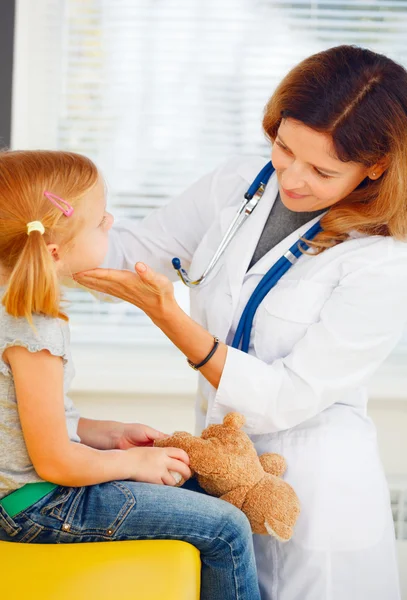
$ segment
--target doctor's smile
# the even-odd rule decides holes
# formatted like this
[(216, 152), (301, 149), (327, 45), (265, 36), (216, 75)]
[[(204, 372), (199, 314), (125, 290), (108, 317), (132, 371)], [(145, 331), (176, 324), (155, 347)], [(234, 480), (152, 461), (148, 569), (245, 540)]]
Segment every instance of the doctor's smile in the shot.
[[(49, 168), (54, 158), (47, 155), (49, 180), (34, 168), (28, 179), (38, 206), (20, 211), (16, 239), (24, 248), (11, 256), (0, 235), (0, 260), (10, 280), (1, 315), (9, 325), (0, 329), (7, 352), (11, 340), (32, 339), (28, 325), (23, 336), (13, 319), (30, 313), (25, 305), (16, 310), (22, 279), (18, 269), (46, 265), (50, 274), (46, 284), (32, 288), (36, 311), (44, 318), (43, 346), (49, 359), (67, 356), (59, 334), (63, 317), (53, 285), (61, 274), (71, 273), (79, 284), (130, 303), (141, 309), (185, 357), (185, 367), (198, 371), (195, 410), (197, 433), (222, 422), (229, 412), (243, 413), (246, 429), (270, 477), (283, 477), (298, 497), (302, 509), (292, 529), (286, 530), (287, 506), (265, 526), (264, 518), (257, 517), (266, 534), (253, 536), (243, 511), (247, 488), (239, 483), (225, 495), (219, 478), (208, 496), (195, 480), (175, 490), (174, 470), (185, 480), (191, 475), (188, 453), (160, 454), (155, 447), (128, 448), (152, 441), (160, 432), (137, 429), (120, 437), (134, 459), (115, 453), (105, 472), (88, 458), (89, 472), (79, 480), (58, 471), (58, 482), (92, 498), (99, 509), (89, 517), (85, 506), (75, 505), (78, 532), (89, 521), (97, 532), (106, 513), (112, 523), (124, 510), (114, 490), (125, 484), (134, 502), (120, 534), (124, 539), (169, 537), (191, 542), (200, 549), (202, 565), (201, 600), (400, 600), (395, 548), (395, 535), (388, 489), (377, 446), (375, 426), (367, 412), (369, 380), (397, 344), (407, 320), (407, 70), (386, 56), (357, 46), (343, 45), (316, 53), (291, 69), (265, 103), (262, 126), (269, 145), (263, 156), (235, 156), (223, 162), (143, 220), (114, 220), (105, 211), (103, 180), (94, 163), (84, 157), (60, 155), (87, 177), (68, 180), (69, 170)], [(40, 409), (46, 423), (63, 422), (64, 409), (62, 399), (56, 416), (52, 393), (48, 402), (22, 403), (23, 427), (15, 433), (23, 448), (25, 432), (29, 443), (54, 427), (28, 427), (27, 422)], [(27, 537), (32, 520), (40, 526), (36, 542), (60, 541), (60, 524), (43, 516), (41, 500), (25, 510), (17, 525)], [(38, 478), (27, 453), (11, 472), (5, 460), (0, 466), (10, 494), (23, 483), (34, 484)], [(0, 211), (31, 195), (19, 189), (24, 165), (17, 153), (2, 153), (0, 160), (15, 162), (15, 182), (0, 187), (10, 191)], [(190, 288), (190, 315), (181, 307), (173, 290), (178, 277)], [(105, 448), (95, 432), (92, 437), (84, 424), (69, 438), (77, 443), (84, 426), (82, 445), (92, 439)], [(44, 199), (44, 180), (56, 195), (59, 205)], [(56, 470), (41, 464), (45, 484), (54, 480)], [(283, 475), (271, 459), (282, 454), (287, 468)], [(71, 237), (77, 245), (72, 253), (59, 251)], [(16, 406), (3, 402), (8, 410), (14, 410), (12, 422), (18, 422)], [(268, 501), (279, 503), (279, 496), (266, 492)], [(10, 380), (1, 389), (9, 399)]]
[(283, 191), (283, 193), (291, 198), (296, 199), (303, 198), (307, 196), (307, 194), (299, 194), (292, 191), (289, 191), (284, 188), (281, 188), (281, 191)]

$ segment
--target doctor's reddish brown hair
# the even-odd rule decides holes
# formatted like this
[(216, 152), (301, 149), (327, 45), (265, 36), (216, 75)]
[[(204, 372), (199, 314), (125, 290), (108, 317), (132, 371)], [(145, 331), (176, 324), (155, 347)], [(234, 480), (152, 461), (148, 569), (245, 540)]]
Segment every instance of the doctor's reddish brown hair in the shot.
[[(33, 314), (42, 314), (67, 320), (67, 316), (61, 311), (60, 287), (55, 263), (47, 247), (49, 243), (62, 244), (64, 248), (71, 242), (83, 223), (83, 210), (87, 206), (80, 206), (82, 197), (95, 186), (98, 179), (98, 170), (91, 160), (79, 154), (56, 151), (0, 151), (0, 264), (11, 273), (2, 302), (7, 312), (14, 317), (26, 317), (31, 323)], [(46, 190), (61, 197), (74, 207), (74, 215), (67, 217), (43, 195)], [(27, 236), (27, 222), (41, 221), (46, 230), (43, 235), (38, 231), (33, 231)]]
[(371, 167), (381, 160), (388, 160), (388, 167), (377, 180), (366, 179), (349, 195), (331, 207), (321, 221), (324, 230), (310, 243), (319, 251), (346, 240), (350, 231), (354, 230), (369, 235), (392, 236), (399, 239), (407, 239), (407, 72), (402, 66), (385, 56), (356, 46), (341, 45), (308, 57), (291, 70), (280, 84), (266, 106), (263, 121), (263, 128), (270, 141), (274, 143), (281, 120), (291, 117), (316, 131), (331, 135), (338, 160), (350, 161)]

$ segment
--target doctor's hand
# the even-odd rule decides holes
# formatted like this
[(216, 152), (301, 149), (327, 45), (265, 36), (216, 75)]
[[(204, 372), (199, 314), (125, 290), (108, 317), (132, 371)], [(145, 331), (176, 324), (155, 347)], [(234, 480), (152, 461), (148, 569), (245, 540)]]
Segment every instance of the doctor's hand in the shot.
[(174, 287), (172, 282), (165, 276), (154, 271), (142, 262), (138, 262), (135, 266), (135, 271), (107, 269), (97, 269), (75, 274), (72, 278), (83, 286), (124, 300), (136, 306), (145, 312), (151, 319), (158, 318), (164, 314), (167, 308), (172, 307), (176, 302), (174, 296)]
[[(183, 311), (175, 299), (173, 283), (165, 276), (156, 272), (143, 263), (139, 262), (135, 266), (135, 272), (123, 270), (97, 269), (75, 274), (72, 278), (85, 287), (122, 299), (140, 308), (180, 351), (194, 364), (198, 364), (214, 349), (214, 336)], [(226, 360), (228, 350), (226, 344), (220, 343), (215, 355), (200, 369), (200, 373), (204, 376), (213, 387), (218, 388)]]

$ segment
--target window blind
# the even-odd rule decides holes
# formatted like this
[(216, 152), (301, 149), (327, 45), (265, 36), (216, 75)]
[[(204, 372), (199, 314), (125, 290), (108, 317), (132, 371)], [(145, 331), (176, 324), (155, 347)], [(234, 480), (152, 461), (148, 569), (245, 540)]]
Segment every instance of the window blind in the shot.
[[(15, 75), (14, 79), (12, 143), (14, 148), (59, 148), (88, 154), (101, 169), (108, 183), (110, 209), (118, 220), (124, 216), (140, 220), (153, 209), (162, 205), (193, 181), (229, 156), (237, 154), (269, 154), (269, 148), (261, 130), (262, 111), (267, 100), (288, 70), (303, 58), (317, 51), (343, 43), (351, 43), (371, 48), (407, 65), (407, 0), (296, 1), (254, 0), (79, 0), (17, 0)], [(126, 304), (101, 304), (86, 292), (68, 291), (73, 341), (121, 343), (165, 343), (162, 335), (139, 310)], [(186, 290), (179, 290), (180, 302), (187, 304)]]

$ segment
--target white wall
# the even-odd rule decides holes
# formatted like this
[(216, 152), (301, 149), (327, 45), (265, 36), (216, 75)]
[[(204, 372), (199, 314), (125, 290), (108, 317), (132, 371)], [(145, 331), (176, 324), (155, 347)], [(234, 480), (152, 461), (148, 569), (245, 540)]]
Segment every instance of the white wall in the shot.
[(176, 430), (194, 431), (194, 420), (193, 397), (179, 395), (175, 396), (155, 395), (145, 394), (141, 395), (135, 394), (109, 394), (86, 392), (73, 392), (71, 396), (82, 415), (91, 418), (119, 420), (127, 422), (140, 422), (154, 427), (169, 433)]

